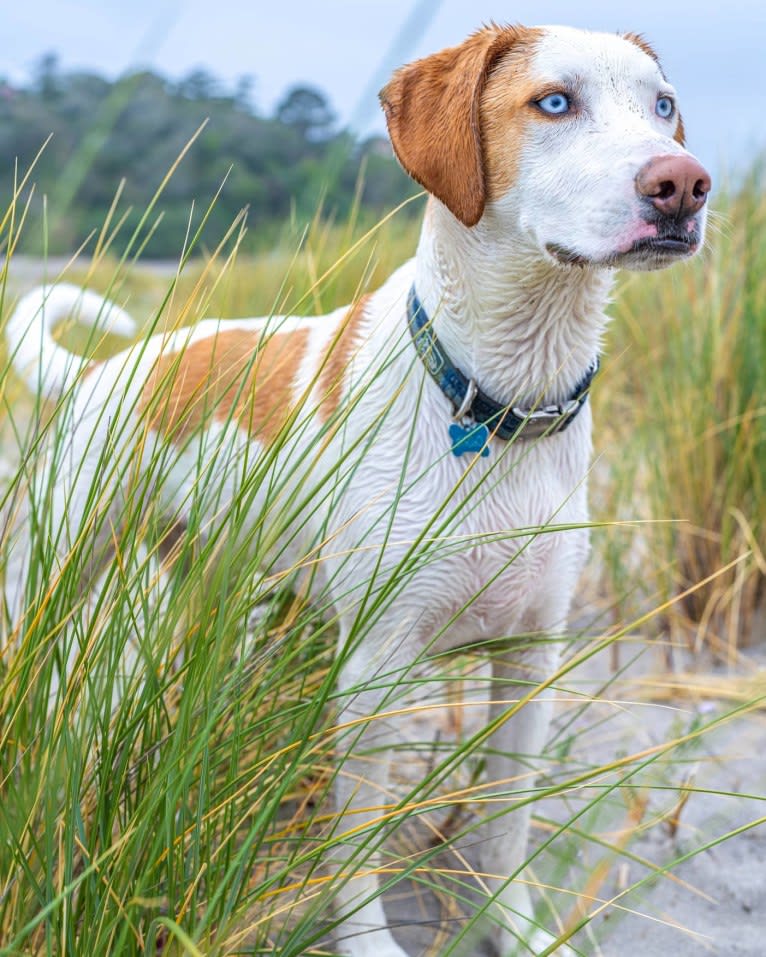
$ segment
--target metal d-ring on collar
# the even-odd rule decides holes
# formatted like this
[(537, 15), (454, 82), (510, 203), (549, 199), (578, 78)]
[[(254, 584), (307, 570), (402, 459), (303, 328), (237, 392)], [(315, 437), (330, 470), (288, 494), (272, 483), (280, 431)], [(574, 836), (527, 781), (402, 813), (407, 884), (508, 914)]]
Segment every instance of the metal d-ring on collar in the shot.
[(428, 372), (454, 407), (453, 419), (457, 422), (469, 421), (484, 426), (495, 436), (504, 440), (537, 438), (558, 433), (565, 430), (580, 412), (588, 398), (589, 389), (600, 364), (597, 355), (568, 398), (561, 404), (529, 409), (502, 405), (489, 397), (451, 361), (433, 330), (431, 323), (419, 300), (413, 284), (410, 290), (407, 302), (408, 323), (415, 347)]

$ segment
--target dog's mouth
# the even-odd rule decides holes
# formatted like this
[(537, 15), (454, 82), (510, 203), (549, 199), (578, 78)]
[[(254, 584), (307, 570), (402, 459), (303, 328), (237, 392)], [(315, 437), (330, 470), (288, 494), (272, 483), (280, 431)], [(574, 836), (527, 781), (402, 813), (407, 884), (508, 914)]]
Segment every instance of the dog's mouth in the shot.
[(666, 228), (654, 236), (647, 236), (637, 239), (626, 249), (620, 250), (603, 257), (589, 257), (558, 243), (547, 243), (546, 251), (560, 264), (570, 266), (624, 267), (655, 268), (692, 255), (698, 250), (700, 243), (700, 236), (696, 227), (692, 231), (670, 230)]
[(699, 246), (699, 237), (696, 231), (692, 233), (669, 233), (655, 237), (646, 237), (635, 241), (630, 248), (624, 255), (632, 255), (645, 253), (650, 256), (656, 256), (681, 257), (693, 254)]

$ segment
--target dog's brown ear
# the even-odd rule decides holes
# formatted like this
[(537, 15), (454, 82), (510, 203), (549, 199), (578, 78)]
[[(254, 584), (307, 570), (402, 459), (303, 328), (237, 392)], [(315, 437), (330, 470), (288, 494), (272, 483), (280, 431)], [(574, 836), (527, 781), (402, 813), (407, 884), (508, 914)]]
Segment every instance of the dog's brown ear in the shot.
[(482, 216), (486, 200), (486, 184), (480, 125), (480, 98), (488, 76), (497, 59), (513, 46), (524, 32), (524, 28), (492, 26), (481, 30), (456, 47), (449, 48), (400, 68), (380, 94), (395, 154), (406, 172), (446, 205), (465, 226), (474, 226)]

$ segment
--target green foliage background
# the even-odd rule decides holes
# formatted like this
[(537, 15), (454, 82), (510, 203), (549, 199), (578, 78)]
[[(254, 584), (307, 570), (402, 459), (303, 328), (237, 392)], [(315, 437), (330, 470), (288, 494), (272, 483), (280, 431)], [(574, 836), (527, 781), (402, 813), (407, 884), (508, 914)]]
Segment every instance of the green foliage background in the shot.
[[(386, 140), (376, 136), (359, 143), (348, 131), (338, 129), (331, 106), (321, 92), (308, 86), (290, 89), (271, 117), (259, 114), (251, 103), (249, 79), (243, 78), (234, 90), (225, 90), (213, 75), (199, 69), (177, 82), (152, 72), (137, 72), (112, 81), (89, 72), (60, 72), (54, 55), (43, 57), (30, 84), (19, 87), (0, 80), (0, 204), (6, 209), (18, 184), (44, 145), (21, 203), (33, 192), (30, 213), (33, 222), (46, 218), (45, 233), (48, 253), (68, 253), (80, 247), (105, 220), (121, 183), (120, 207), (133, 210), (115, 245), (116, 252), (161, 182), (195, 132), (205, 123), (204, 130), (171, 178), (156, 211), (162, 214), (142, 258), (178, 258), (190, 226), (198, 223), (211, 198), (226, 181), (208, 221), (214, 235), (224, 233), (241, 210), (247, 207), (249, 229), (244, 248), (261, 249), (283, 237), (284, 223), (306, 223), (321, 206), (328, 216), (346, 219), (357, 194), (362, 213), (375, 218), (418, 190), (397, 166)], [(35, 243), (40, 230), (28, 230), (28, 243)], [(40, 253), (39, 241), (27, 250)]]

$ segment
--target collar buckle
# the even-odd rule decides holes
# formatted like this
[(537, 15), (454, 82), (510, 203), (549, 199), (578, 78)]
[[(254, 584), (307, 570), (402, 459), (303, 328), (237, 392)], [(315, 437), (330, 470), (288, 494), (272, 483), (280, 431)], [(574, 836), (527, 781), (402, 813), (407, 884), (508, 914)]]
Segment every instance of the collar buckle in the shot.
[(453, 421), (464, 425), (466, 420), (474, 421), (471, 409), (475, 398), (478, 392), (478, 387), (474, 379), (469, 379), (467, 386), (466, 391), (461, 404), (453, 413)]

